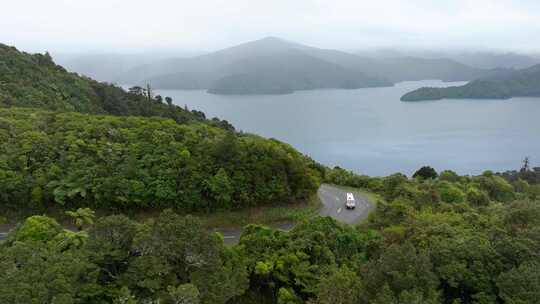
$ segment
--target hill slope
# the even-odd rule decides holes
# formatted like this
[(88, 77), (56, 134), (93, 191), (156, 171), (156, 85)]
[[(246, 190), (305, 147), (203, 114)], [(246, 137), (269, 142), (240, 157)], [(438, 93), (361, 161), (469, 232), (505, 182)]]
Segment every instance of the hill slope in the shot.
[(172, 104), (165, 104), (160, 96), (154, 96), (143, 88), (137, 87), (127, 92), (120, 88), (110, 84), (100, 82), (68, 72), (62, 67), (55, 64), (49, 54), (30, 54), (19, 51), (15, 48), (0, 44), (0, 106), (31, 107), (59, 111), (72, 111), (95, 114), (108, 114), (125, 116), (132, 115), (149, 117), (154, 116), (171, 118), (180, 123), (199, 121), (229, 128), (233, 127), (225, 121), (213, 120), (207, 121), (203, 113), (195, 111), (187, 111)]
[[(190, 112), (170, 104), (163, 104), (161, 97), (155, 97), (137, 86), (126, 92), (120, 88), (69, 73), (54, 63), (48, 55), (22, 53), (13, 48), (0, 44), (0, 208), (43, 210), (50, 208), (70, 209), (76, 206), (108, 209), (171, 208), (186, 210), (205, 210), (228, 209), (304, 199), (316, 191), (320, 177), (321, 167), (286, 144), (252, 135), (234, 132), (234, 128), (226, 122), (218, 119), (206, 120), (203, 113), (195, 111)], [(116, 115), (95, 115), (103, 113)]]
[(540, 64), (529, 68), (513, 72), (502, 73), (494, 76), (473, 81), (463, 86), (443, 88), (434, 88), (424, 87), (408, 93), (401, 97), (401, 101), (408, 101), (437, 100), (446, 98), (459, 99), (507, 99), (512, 97), (525, 96), (540, 96)]
[(189, 124), (178, 124), (169, 119), (157, 118), (123, 117), (56, 112), (19, 108), (0, 108), (0, 207), (17, 208), (71, 208), (75, 206), (105, 209), (172, 208), (187, 210), (203, 210), (230, 209), (264, 204), (283, 203), (305, 198), (316, 191), (318, 184), (318, 172), (311, 168), (314, 163), (286, 144), (252, 135), (239, 134), (199, 123)]

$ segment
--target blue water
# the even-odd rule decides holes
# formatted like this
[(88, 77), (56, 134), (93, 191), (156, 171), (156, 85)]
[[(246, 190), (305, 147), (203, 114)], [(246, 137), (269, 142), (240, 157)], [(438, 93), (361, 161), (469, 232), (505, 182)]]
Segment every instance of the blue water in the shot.
[(410, 174), (423, 165), (431, 165), (438, 170), (451, 169), (462, 174), (477, 174), (487, 169), (500, 171), (519, 168), (522, 158), (529, 156), (533, 164), (540, 166), (540, 98), (514, 98), (510, 100), (449, 100), (409, 103), (402, 102), (398, 99), (405, 93), (422, 86), (437, 86), (460, 85), (464, 83), (445, 83), (438, 81), (399, 82), (395, 87), (351, 90), (327, 90), (301, 91), (288, 95), (223, 96), (208, 94), (204, 91), (160, 90), (159, 95), (173, 97), (175, 104), (204, 111), (210, 118), (216, 116), (229, 121), (238, 129), (287, 142), (305, 154), (324, 164), (332, 166), (337, 165), (361, 173), (372, 175), (386, 175), (396, 172)]

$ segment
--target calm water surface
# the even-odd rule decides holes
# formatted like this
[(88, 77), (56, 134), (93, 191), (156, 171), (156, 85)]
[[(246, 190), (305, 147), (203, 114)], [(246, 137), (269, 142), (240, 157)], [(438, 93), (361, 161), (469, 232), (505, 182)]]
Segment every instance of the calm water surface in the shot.
[(372, 175), (386, 175), (396, 172), (410, 173), (424, 165), (434, 166), (438, 170), (451, 169), (463, 174), (477, 174), (487, 169), (496, 170), (517, 169), (525, 156), (529, 156), (534, 165), (540, 165), (540, 98), (514, 98), (510, 100), (449, 100), (409, 103), (398, 100), (404, 93), (422, 86), (437, 86), (460, 85), (464, 83), (443, 83), (439, 81), (401, 82), (394, 87), (351, 90), (326, 90), (302, 91), (287, 95), (224, 96), (208, 94), (204, 91), (162, 90), (158, 94), (173, 97), (176, 104), (203, 111), (210, 117), (216, 116), (229, 121), (238, 129), (248, 132), (278, 139), (288, 143), (318, 161), (331, 166), (338, 165), (357, 172)]

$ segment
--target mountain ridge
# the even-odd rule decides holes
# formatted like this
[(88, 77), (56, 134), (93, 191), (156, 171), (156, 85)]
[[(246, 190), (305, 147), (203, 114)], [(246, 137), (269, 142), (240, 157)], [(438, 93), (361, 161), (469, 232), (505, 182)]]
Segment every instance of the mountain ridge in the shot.
[[(325, 60), (319, 56), (313, 56), (313, 53), (322, 50), (287, 41), (274, 37), (268, 37), (259, 40), (248, 42), (208, 54), (198, 56), (187, 59), (170, 59), (154, 65), (141, 66), (129, 72), (129, 76), (122, 82), (139, 83), (149, 83), (156, 88), (179, 89), (206, 89), (214, 93), (225, 93), (234, 92), (240, 94), (246, 93), (279, 94), (282, 90), (272, 90), (276, 85), (288, 87), (287, 91), (322, 88), (353, 88), (385, 86), (390, 86), (394, 84), (382, 78), (369, 76), (359, 71)], [(254, 88), (247, 89), (243, 83), (237, 83), (230, 80), (241, 79), (240, 75), (253, 75), (260, 79), (265, 79), (269, 82), (256, 82)], [(230, 88), (222, 87), (226, 83)]]
[[(210, 93), (221, 94), (281, 94), (300, 90), (324, 88), (353, 88), (391, 86), (397, 82), (412, 80), (439, 79), (446, 81), (466, 81), (491, 74), (491, 71), (471, 67), (449, 59), (430, 59), (407, 57), (402, 58), (380, 59), (365, 57), (338, 50), (317, 48), (274, 37), (268, 37), (244, 43), (210, 53), (188, 58), (172, 58), (156, 64), (144, 65), (130, 71), (120, 82), (141, 84), (148, 83), (157, 88), (166, 89), (207, 89)], [(310, 61), (303, 66), (299, 63)]]

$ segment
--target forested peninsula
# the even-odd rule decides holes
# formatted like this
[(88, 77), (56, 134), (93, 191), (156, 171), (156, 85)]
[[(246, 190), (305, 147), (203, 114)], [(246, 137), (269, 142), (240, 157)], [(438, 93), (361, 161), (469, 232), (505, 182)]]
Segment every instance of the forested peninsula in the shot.
[(540, 96), (540, 65), (536, 65), (532, 67), (510, 73), (504, 73), (501, 75), (472, 81), (466, 85), (454, 87), (438, 88), (424, 87), (408, 93), (401, 97), (401, 101), (418, 101), (429, 100), (452, 99), (508, 99), (514, 97), (525, 97)]

